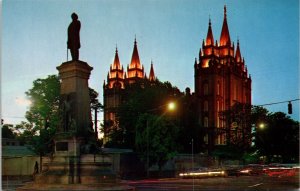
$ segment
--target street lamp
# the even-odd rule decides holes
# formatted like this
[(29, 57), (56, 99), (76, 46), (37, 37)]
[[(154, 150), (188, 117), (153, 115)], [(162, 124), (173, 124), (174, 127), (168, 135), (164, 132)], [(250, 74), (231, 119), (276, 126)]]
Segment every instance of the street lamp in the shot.
[(265, 128), (265, 124), (264, 123), (261, 123), (257, 126), (261, 129), (264, 129)]
[[(147, 163), (146, 161), (147, 165), (146, 163), (147, 173), (147, 177), (149, 177), (149, 123), (147, 118), (146, 124), (146, 128), (147, 144)], [(166, 106), (167, 105), (167, 110), (170, 111), (174, 111), (176, 107), (176, 106), (175, 102), (171, 102), (173, 101), (169, 102), (169, 103), (165, 105), (163, 105), (159, 107), (152, 109), (148, 110), (148, 112), (151, 111), (153, 111), (161, 108)]]
[(176, 104), (174, 102), (170, 102), (168, 105), (168, 110), (171, 111), (175, 110), (176, 108)]

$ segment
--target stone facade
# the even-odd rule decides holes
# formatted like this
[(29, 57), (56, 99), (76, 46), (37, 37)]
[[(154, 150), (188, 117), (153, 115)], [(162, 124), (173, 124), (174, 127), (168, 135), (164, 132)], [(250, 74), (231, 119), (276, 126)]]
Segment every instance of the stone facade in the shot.
[(213, 149), (214, 145), (223, 145), (227, 144), (229, 134), (225, 129), (230, 127), (233, 124), (220, 116), (220, 112), (230, 110), (233, 105), (239, 103), (245, 105), (251, 105), (251, 78), (248, 73), (244, 58), (241, 55), (239, 40), (235, 49), (234, 43), (230, 39), (229, 28), (227, 22), (227, 18), (226, 7), (224, 7), (224, 19), (220, 38), (219, 42), (214, 40), (211, 23), (210, 19), (206, 40), (203, 40), (202, 47), (199, 52), (199, 59), (196, 59), (194, 64), (195, 78), (195, 96), (197, 104), (197, 108), (198, 120), (200, 124), (205, 132), (204, 141), (208, 147), (209, 150)]

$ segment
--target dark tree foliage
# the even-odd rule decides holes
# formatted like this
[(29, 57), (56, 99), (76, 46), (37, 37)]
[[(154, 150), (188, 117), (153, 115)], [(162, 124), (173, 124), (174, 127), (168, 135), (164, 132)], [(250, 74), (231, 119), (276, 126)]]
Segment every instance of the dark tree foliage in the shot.
[(45, 155), (53, 150), (53, 138), (57, 127), (59, 122), (59, 105), (60, 87), (60, 83), (59, 79), (57, 75), (50, 75), (44, 79), (38, 79), (33, 82), (33, 87), (26, 92), (25, 93), (32, 103), (30, 106), (29, 111), (26, 112), (26, 118), (30, 124), (22, 123), (15, 128), (19, 129), (23, 129), (23, 135), (20, 135), (20, 138), (27, 144), (33, 145), (33, 150), (41, 156)]
[[(111, 128), (114, 129), (111, 133), (110, 141), (108, 142), (106, 146), (113, 147), (126, 148), (130, 148), (135, 149), (135, 148), (136, 125), (140, 115), (147, 113), (160, 116), (160, 115), (167, 114), (165, 115), (172, 114), (167, 111), (167, 104), (171, 101), (179, 102), (183, 95), (177, 88), (172, 86), (168, 81), (163, 83), (157, 80), (157, 81), (151, 83), (147, 80), (144, 81), (130, 85), (126, 89), (126, 94), (123, 95), (123, 102), (120, 106), (117, 111), (117, 115), (119, 124), (118, 128)], [(177, 109), (171, 113), (176, 116), (178, 109)]]
[[(223, 146), (217, 146), (213, 154), (222, 158), (233, 159), (241, 159), (244, 157), (250, 157), (252, 161), (259, 162), (259, 157), (263, 156), (266, 157), (266, 163), (275, 162), (283, 162), (285, 163), (298, 162), (299, 158), (299, 122), (293, 120), (284, 113), (280, 112), (271, 113), (265, 108), (258, 106), (252, 106), (251, 110), (251, 114), (245, 113), (244, 114), (242, 105), (236, 105), (231, 110), (223, 112), (222, 115), (227, 121), (229, 125), (233, 122), (237, 122), (237, 126), (236, 129), (231, 127), (225, 129), (230, 135), (227, 140), (230, 144)], [(238, 136), (239, 128), (239, 124), (243, 124), (244, 122), (251, 124), (251, 131), (247, 130), (244, 136)], [(254, 146), (250, 144), (249, 140), (254, 140)], [(261, 124), (265, 124), (262, 129)], [(246, 142), (242, 141), (246, 139)], [(243, 144), (240, 143), (247, 143)]]
[(2, 135), (2, 138), (6, 138), (13, 139), (16, 137), (15, 133), (13, 131), (13, 126), (8, 124), (3, 124), (2, 129), (1, 127), (2, 133), (1, 131)]
[(294, 121), (288, 116), (284, 113), (280, 112), (273, 113), (269, 113), (266, 115), (264, 120), (260, 120), (259, 123), (265, 123), (265, 128), (259, 128), (259, 124), (257, 122), (255, 137), (255, 147), (259, 152), (260, 156), (266, 156), (266, 162), (283, 162), (285, 163), (298, 162), (299, 158), (299, 122)]
[(58, 118), (59, 107), (60, 83), (58, 76), (54, 75), (50, 75), (44, 79), (38, 79), (33, 82), (33, 87), (26, 92), (25, 93), (29, 99), (32, 103), (30, 106), (29, 111), (26, 112), (26, 118), (34, 127), (39, 129), (56, 128), (58, 124), (59, 119)]
[(204, 133), (203, 128), (200, 126), (197, 113), (197, 105), (194, 96), (190, 95), (189, 90), (188, 92), (187, 90), (185, 95), (178, 104), (179, 104), (178, 115), (180, 127), (180, 129), (178, 141), (180, 144), (182, 149), (181, 152), (186, 153), (191, 153), (192, 151), (192, 147), (191, 142), (192, 138), (194, 140), (193, 145), (193, 152), (195, 153), (204, 152), (205, 150), (203, 139)]
[(226, 127), (220, 129), (221, 133), (226, 133), (226, 145), (222, 145), (216, 146), (215, 151), (214, 149), (213, 155), (219, 156), (220, 158), (229, 159), (241, 159), (244, 154), (244, 152), (248, 152), (250, 149), (252, 137), (251, 130), (251, 106), (246, 104), (236, 102), (230, 109), (219, 113), (220, 119), (224, 121)]
[[(38, 154), (42, 156), (48, 153), (53, 152), (53, 140), (57, 126), (58, 128), (59, 121), (59, 109), (60, 87), (60, 81), (57, 75), (50, 75), (44, 79), (38, 79), (33, 82), (33, 87), (26, 92), (25, 93), (32, 103), (29, 109), (26, 113), (26, 118), (29, 122), (22, 122), (15, 126), (15, 130), (19, 132), (17, 138), (20, 140), (21, 144), (25, 144), (32, 145), (33, 150)], [(96, 107), (98, 108), (102, 106), (98, 101), (97, 97), (98, 93), (90, 87), (90, 92), (91, 108)]]
[(98, 91), (97, 93), (94, 89), (90, 88), (89, 87), (89, 91), (90, 101), (91, 109), (94, 110), (96, 109), (100, 111), (101, 110), (103, 110), (103, 105), (99, 102), (98, 97), (99, 96)]
[(178, 135), (179, 131), (178, 127), (174, 123), (174, 118), (173, 121), (170, 117), (164, 116), (160, 116), (148, 114), (143, 114), (139, 116), (136, 126), (136, 131), (135, 144), (137, 152), (141, 154), (141, 159), (146, 163), (149, 159), (149, 166), (154, 164), (158, 164), (160, 170), (165, 163), (170, 159), (175, 156), (180, 146), (177, 140)]

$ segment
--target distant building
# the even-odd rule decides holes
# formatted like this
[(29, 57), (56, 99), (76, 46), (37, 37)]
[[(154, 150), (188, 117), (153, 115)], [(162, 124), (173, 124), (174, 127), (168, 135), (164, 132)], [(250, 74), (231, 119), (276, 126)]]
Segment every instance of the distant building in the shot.
[(114, 60), (110, 67), (110, 71), (108, 73), (106, 83), (105, 80), (103, 85), (104, 103), (104, 144), (109, 140), (109, 136), (112, 130), (119, 128), (118, 120), (116, 116), (117, 109), (123, 101), (124, 94), (128, 90), (125, 88), (132, 84), (137, 83), (142, 83), (144, 79), (151, 81), (155, 81), (156, 79), (152, 62), (150, 70), (149, 77), (147, 77), (144, 71), (144, 67), (140, 61), (137, 45), (137, 42), (135, 38), (133, 51), (131, 61), (127, 68), (127, 73), (124, 69), (120, 62), (118, 54), (118, 50), (116, 48), (115, 56)]
[(18, 140), (14, 139), (6, 138), (2, 138), (2, 146), (20, 146), (20, 142)]
[(212, 30), (211, 21), (209, 18), (209, 25), (206, 39), (203, 42), (199, 52), (199, 59), (195, 61), (194, 67), (195, 75), (195, 93), (198, 111), (197, 111), (199, 122), (203, 129), (205, 135), (204, 138), (204, 142), (210, 151), (216, 145), (225, 145), (228, 134), (229, 133), (224, 130), (232, 125), (230, 124), (220, 116), (220, 112), (228, 110), (236, 103), (238, 103), (251, 105), (251, 78), (247, 70), (244, 59), (241, 54), (239, 40), (237, 42), (236, 49), (234, 44), (231, 40), (227, 20), (226, 5), (224, 8), (224, 17), (223, 24), (219, 41), (215, 41)]

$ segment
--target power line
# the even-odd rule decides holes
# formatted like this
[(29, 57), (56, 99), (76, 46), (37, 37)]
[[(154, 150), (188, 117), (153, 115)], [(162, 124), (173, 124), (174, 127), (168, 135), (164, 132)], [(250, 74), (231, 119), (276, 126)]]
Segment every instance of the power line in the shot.
[(290, 100), (284, 101), (276, 102), (264, 104), (258, 105), (256, 106), (263, 106), (272, 105), (284, 103), (287, 103), (295, 101), (299, 101), (300, 99), (299, 98), (297, 99)]
[(26, 119), (26, 117), (14, 116), (0, 116), (3, 118), (21, 118)]

